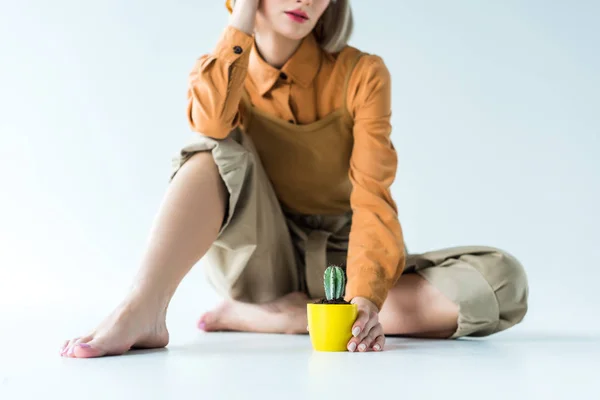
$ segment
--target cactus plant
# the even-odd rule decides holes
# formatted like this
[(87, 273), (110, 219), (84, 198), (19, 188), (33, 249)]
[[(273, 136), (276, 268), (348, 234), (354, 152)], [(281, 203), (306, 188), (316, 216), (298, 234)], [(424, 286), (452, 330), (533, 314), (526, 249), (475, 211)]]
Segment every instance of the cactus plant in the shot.
[(325, 293), (327, 300), (331, 301), (341, 299), (344, 293), (346, 282), (345, 274), (343, 270), (338, 266), (333, 265), (327, 268), (324, 273), (324, 283)]
[(331, 265), (325, 269), (323, 280), (325, 292), (325, 297), (307, 305), (308, 332), (309, 331), (313, 348), (318, 351), (347, 351), (349, 341), (352, 337), (352, 333), (353, 325), (358, 315), (358, 306), (349, 302), (344, 299), (347, 278), (345, 274), (345, 269), (336, 265)]

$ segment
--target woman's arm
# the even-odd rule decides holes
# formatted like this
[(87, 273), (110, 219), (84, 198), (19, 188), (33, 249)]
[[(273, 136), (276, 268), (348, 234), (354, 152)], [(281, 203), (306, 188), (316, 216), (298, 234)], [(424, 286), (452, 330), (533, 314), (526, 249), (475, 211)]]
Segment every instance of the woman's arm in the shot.
[(189, 77), (187, 116), (192, 130), (208, 136), (219, 139), (225, 138), (240, 122), (239, 104), (241, 99), (249, 61), (249, 57), (253, 44), (252, 36), (259, 0), (237, 0), (229, 24), (223, 33), (214, 50), (211, 54), (205, 54), (198, 59)]
[(389, 72), (382, 59), (376, 56), (369, 55), (362, 58), (350, 85), (358, 89), (350, 91), (356, 95), (349, 99), (354, 117), (354, 145), (350, 168), (350, 177), (353, 187), (351, 202), (353, 213), (353, 221), (350, 236), (347, 266), (348, 283), (346, 293), (347, 301), (359, 296), (368, 299), (380, 310), (388, 292), (401, 275), (405, 264), (404, 239), (395, 204), (390, 189), (396, 175), (398, 161), (396, 152), (391, 141), (391, 78)]

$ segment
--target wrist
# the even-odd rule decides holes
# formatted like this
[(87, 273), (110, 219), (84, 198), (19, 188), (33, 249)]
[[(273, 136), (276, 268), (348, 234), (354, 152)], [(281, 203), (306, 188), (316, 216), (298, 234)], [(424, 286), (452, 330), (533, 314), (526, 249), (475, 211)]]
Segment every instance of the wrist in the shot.
[(253, 34), (255, 25), (256, 15), (258, 8), (258, 0), (237, 0), (230, 17), (229, 25), (249, 35)]
[(378, 306), (370, 299), (365, 297), (357, 296), (358, 297), (354, 297), (351, 301), (352, 304), (356, 304), (360, 306), (366, 307), (372, 311), (379, 313), (380, 310)]

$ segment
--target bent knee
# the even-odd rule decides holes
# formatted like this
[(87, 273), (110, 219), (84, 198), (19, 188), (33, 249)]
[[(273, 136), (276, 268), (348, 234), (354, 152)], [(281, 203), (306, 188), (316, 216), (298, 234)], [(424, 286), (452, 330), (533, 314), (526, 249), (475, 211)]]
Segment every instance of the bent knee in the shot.
[(190, 155), (180, 168), (179, 174), (185, 174), (204, 181), (212, 182), (216, 182), (219, 187), (219, 191), (222, 195), (226, 194), (226, 188), (217, 164), (213, 156), (211, 151), (199, 151)]
[(528, 279), (523, 265), (513, 256), (505, 252), (499, 250), (482, 256), (480, 262), (476, 263), (476, 267), (490, 286), (495, 297), (498, 307), (498, 319), (496, 327), (492, 333), (503, 331), (521, 322), (524, 318), (528, 310), (528, 298), (529, 292)]
[(183, 164), (182, 168), (189, 168), (204, 172), (211, 172), (218, 173), (218, 168), (211, 151), (200, 151), (192, 154), (188, 157), (187, 161)]
[(495, 291), (499, 302), (500, 308), (501, 324), (503, 319), (511, 326), (522, 321), (527, 312), (528, 308), (528, 297), (529, 289), (527, 276), (523, 265), (516, 259), (512, 256), (505, 253), (500, 253), (502, 260), (502, 266), (505, 278), (500, 280), (496, 285)]

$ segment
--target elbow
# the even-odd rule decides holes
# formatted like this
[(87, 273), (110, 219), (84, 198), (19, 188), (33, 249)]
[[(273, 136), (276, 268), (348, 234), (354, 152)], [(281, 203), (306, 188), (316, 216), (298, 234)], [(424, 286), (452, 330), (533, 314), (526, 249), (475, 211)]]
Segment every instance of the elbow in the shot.
[(188, 111), (188, 122), (191, 129), (195, 132), (214, 139), (223, 139), (228, 136), (232, 129), (232, 125), (220, 119), (202, 112), (191, 107)]
[(195, 132), (214, 139), (224, 139), (230, 134), (231, 130), (229, 127), (216, 121), (206, 121), (196, 122), (190, 118), (190, 125), (191, 129)]

